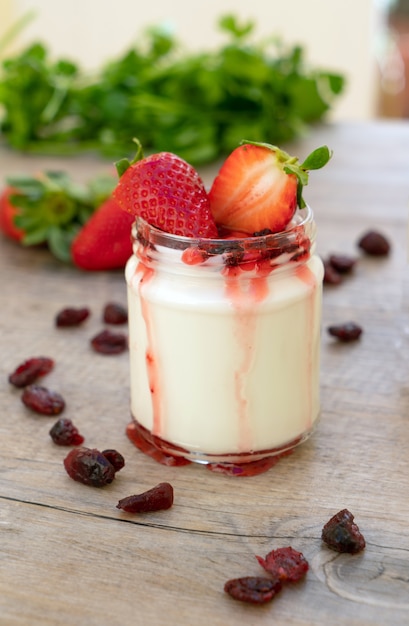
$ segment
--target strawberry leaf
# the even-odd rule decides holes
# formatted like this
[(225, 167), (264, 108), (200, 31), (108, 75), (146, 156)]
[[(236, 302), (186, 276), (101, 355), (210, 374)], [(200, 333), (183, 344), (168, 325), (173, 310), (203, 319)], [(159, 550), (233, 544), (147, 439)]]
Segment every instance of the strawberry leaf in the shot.
[(28, 233), (26, 233), (22, 239), (21, 243), (26, 246), (40, 245), (47, 241), (48, 236), (49, 232), (49, 228), (50, 227), (46, 226), (40, 227), (33, 229)]
[(119, 177), (121, 177), (124, 173), (130, 166), (138, 161), (143, 159), (143, 150), (141, 142), (137, 138), (133, 138), (133, 142), (137, 145), (137, 150), (135, 155), (133, 159), (131, 160), (124, 158), (120, 160), (115, 163), (116, 169)]
[(94, 212), (111, 194), (116, 183), (114, 176), (101, 176), (92, 180), (86, 185), (76, 183), (66, 172), (60, 171), (41, 172), (37, 177), (23, 176), (8, 177), (7, 182), (13, 192), (9, 197), (9, 203), (19, 209), (14, 220), (15, 225), (22, 229), (24, 233), (21, 243), (28, 246), (33, 245), (46, 244), (53, 255), (60, 260), (66, 262), (71, 261), (70, 249), (71, 243), (78, 231), (88, 220)]
[[(6, 183), (18, 192), (18, 194), (24, 196), (28, 196), (31, 198), (38, 198), (42, 196), (43, 190), (43, 186), (42, 182), (36, 179), (26, 176), (19, 175), (6, 178)], [(15, 196), (13, 203), (16, 207), (17, 198)]]
[(116, 162), (115, 161), (115, 165), (118, 175), (119, 179), (120, 178), (130, 166), (131, 164), (130, 160), (127, 158), (123, 158)]
[(321, 146), (308, 155), (300, 167), (305, 170), (315, 170), (320, 169), (325, 166), (332, 157), (332, 153), (327, 146)]
[(80, 227), (76, 225), (71, 225), (68, 229), (62, 230), (55, 227), (50, 228), (48, 233), (47, 240), (50, 250), (55, 257), (64, 262), (70, 262), (71, 258), (71, 246), (72, 242), (79, 231)]

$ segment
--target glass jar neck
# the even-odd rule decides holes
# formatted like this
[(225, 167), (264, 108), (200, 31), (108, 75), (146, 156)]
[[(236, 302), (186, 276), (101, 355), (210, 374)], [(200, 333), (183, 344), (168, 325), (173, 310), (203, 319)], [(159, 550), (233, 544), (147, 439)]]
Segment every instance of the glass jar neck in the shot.
[(212, 270), (219, 269), (224, 273), (231, 268), (238, 267), (242, 270), (251, 271), (260, 267), (275, 269), (306, 262), (314, 250), (316, 230), (312, 209), (308, 206), (304, 209), (297, 212), (289, 227), (284, 231), (240, 238), (200, 239), (179, 236), (164, 232), (150, 225), (139, 217), (132, 227), (133, 247), (134, 253), (139, 260), (149, 267), (163, 266), (172, 272), (172, 266), (184, 266), (193, 270), (199, 267), (201, 272), (205, 267)]

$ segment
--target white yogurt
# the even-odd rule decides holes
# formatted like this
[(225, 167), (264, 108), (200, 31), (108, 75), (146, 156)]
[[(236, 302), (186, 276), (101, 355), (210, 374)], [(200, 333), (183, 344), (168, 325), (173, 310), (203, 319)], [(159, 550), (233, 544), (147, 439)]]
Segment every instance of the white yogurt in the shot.
[[(291, 260), (295, 253), (284, 249), (279, 257), (263, 260), (261, 265), (243, 271), (245, 264), (226, 269), (221, 255), (215, 255), (197, 265), (185, 265), (181, 251), (156, 245), (155, 251), (136, 242), (135, 253), (127, 263), (126, 276), (128, 287), (130, 368), (131, 372), (131, 411), (136, 422), (162, 441), (160, 445), (174, 453), (203, 462), (253, 461), (290, 448), (304, 440), (311, 432), (319, 414), (319, 356), (323, 267), (316, 254), (305, 255), (302, 261)], [(302, 239), (301, 247), (314, 239), (315, 230), (309, 210), (304, 222), (295, 229), (297, 242)]]

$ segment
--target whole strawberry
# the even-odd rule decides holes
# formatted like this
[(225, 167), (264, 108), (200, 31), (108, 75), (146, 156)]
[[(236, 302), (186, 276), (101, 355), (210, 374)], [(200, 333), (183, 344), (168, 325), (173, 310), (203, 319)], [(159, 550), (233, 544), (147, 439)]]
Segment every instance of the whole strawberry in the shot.
[(138, 148), (135, 158), (130, 162), (126, 158), (117, 163), (117, 169), (120, 179), (112, 195), (121, 208), (134, 216), (141, 217), (150, 224), (168, 233), (186, 237), (203, 238), (215, 238), (218, 234), (217, 228), (211, 213), (208, 195), (199, 174), (191, 165), (173, 153), (162, 152), (143, 158), (141, 145), (136, 141)]
[(117, 202), (112, 198), (108, 198), (89, 219), (74, 239), (71, 246), (71, 254), (73, 263), (81, 269), (93, 271), (116, 269), (123, 268), (132, 253), (131, 228), (135, 217), (119, 209)]
[(223, 164), (209, 192), (210, 205), (213, 216), (218, 225), (231, 230), (242, 231), (250, 234), (267, 229), (273, 233), (283, 231), (293, 217), (297, 207), (303, 208), (305, 204), (302, 195), (303, 186), (308, 183), (308, 170), (319, 169), (327, 163), (332, 155), (326, 146), (314, 150), (301, 165), (296, 157), (293, 157), (275, 146), (264, 143), (243, 141), (241, 145), (232, 152)]
[(24, 231), (16, 226), (15, 219), (19, 212), (17, 207), (11, 203), (10, 198), (16, 191), (10, 186), (6, 186), (0, 196), (0, 231), (10, 239), (20, 242), (24, 236)]

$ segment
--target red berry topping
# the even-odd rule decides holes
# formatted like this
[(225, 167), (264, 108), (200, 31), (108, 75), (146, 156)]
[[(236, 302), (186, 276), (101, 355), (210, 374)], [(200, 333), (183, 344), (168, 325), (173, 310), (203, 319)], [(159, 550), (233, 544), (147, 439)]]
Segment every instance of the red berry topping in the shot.
[(322, 540), (332, 549), (339, 552), (344, 552), (354, 554), (362, 551), (365, 547), (365, 540), (358, 527), (354, 522), (354, 517), (350, 511), (343, 509), (331, 518), (324, 526), (322, 530)]
[(90, 486), (101, 487), (110, 483), (115, 479), (115, 469), (109, 461), (99, 450), (82, 447), (73, 449), (64, 460), (64, 466), (69, 476), (74, 480)]
[(113, 196), (121, 208), (135, 216), (141, 217), (151, 225), (169, 233), (181, 236), (204, 238), (214, 238), (218, 235), (216, 226), (210, 210), (209, 199), (202, 180), (196, 170), (188, 163), (173, 153), (163, 152), (142, 158), (142, 150), (139, 143), (137, 154), (132, 162), (122, 160), (117, 165), (120, 180), (114, 192)]
[(9, 382), (19, 388), (25, 387), (33, 383), (39, 377), (41, 377), (49, 373), (54, 368), (54, 361), (47, 357), (33, 357), (20, 364), (9, 377)]
[(61, 446), (69, 446), (73, 445), (75, 446), (80, 445), (84, 442), (84, 438), (79, 432), (70, 419), (66, 418), (60, 418), (54, 425), (50, 430), (49, 433), (54, 443)]
[(287, 174), (275, 150), (259, 145), (246, 144), (233, 151), (223, 164), (213, 184), (209, 194), (212, 212), (217, 223), (224, 227), (249, 233), (263, 230), (267, 228), (274, 232), (282, 231), (292, 218), (297, 206), (297, 177), (293, 174)]
[(284, 230), (291, 220), (297, 207), (303, 208), (305, 203), (302, 197), (302, 187), (308, 183), (308, 170), (322, 168), (332, 156), (326, 146), (317, 149), (300, 165), (298, 159), (272, 145), (254, 142), (243, 142), (243, 144), (234, 150), (225, 161), (213, 183), (209, 194), (211, 210), (217, 224), (227, 229), (249, 233), (267, 232), (276, 233)]
[(255, 556), (262, 567), (277, 579), (284, 583), (292, 582), (296, 582), (303, 578), (308, 570), (309, 566), (307, 561), (302, 553), (296, 551), (290, 547), (285, 547), (272, 551), (266, 555), (265, 559), (259, 556)]
[(272, 600), (281, 589), (282, 585), (280, 581), (268, 578), (248, 576), (240, 578), (232, 579), (226, 582), (224, 586), (224, 591), (237, 600), (254, 604), (263, 604)]

